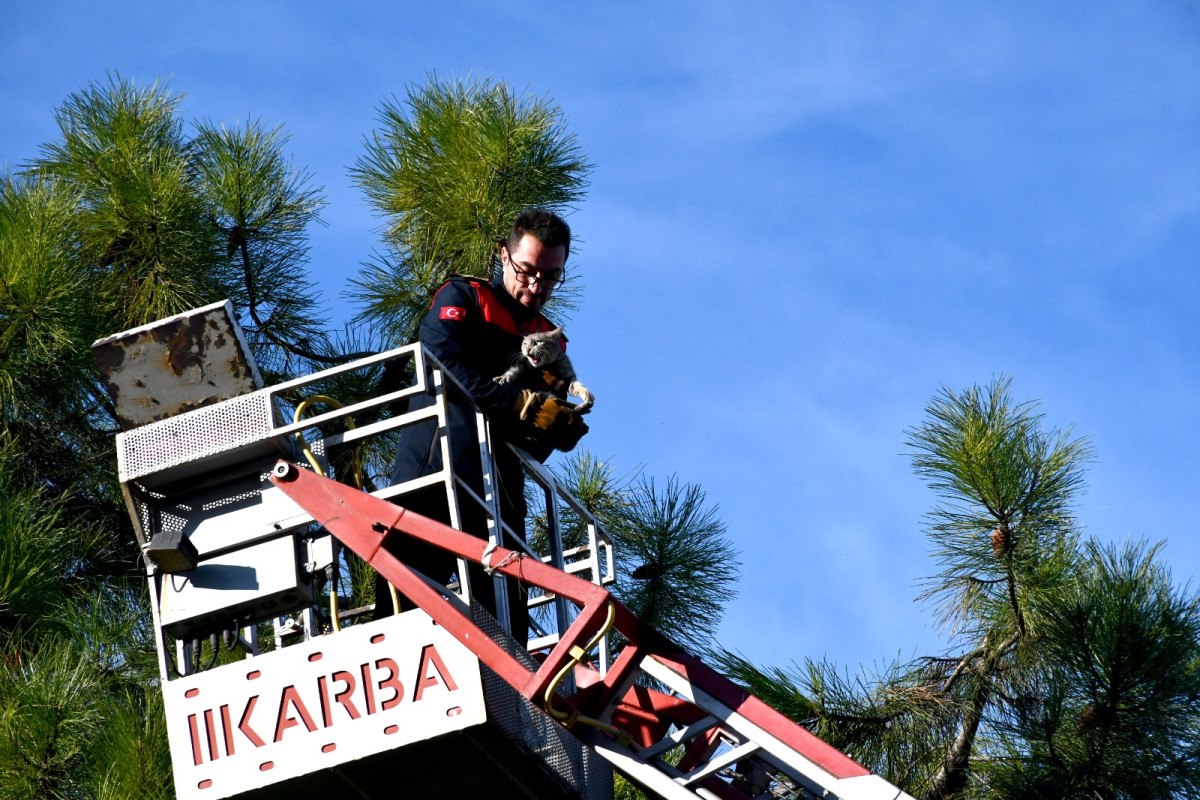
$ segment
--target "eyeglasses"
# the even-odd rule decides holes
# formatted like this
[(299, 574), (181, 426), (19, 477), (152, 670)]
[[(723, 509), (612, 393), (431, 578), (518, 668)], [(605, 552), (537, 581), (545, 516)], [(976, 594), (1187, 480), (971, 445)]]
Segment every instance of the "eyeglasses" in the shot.
[(553, 289), (565, 281), (565, 275), (561, 272), (551, 275), (544, 275), (535, 271), (523, 269), (505, 250), (505, 257), (512, 268), (518, 281), (523, 285), (531, 285), (536, 282), (541, 287), (547, 289)]

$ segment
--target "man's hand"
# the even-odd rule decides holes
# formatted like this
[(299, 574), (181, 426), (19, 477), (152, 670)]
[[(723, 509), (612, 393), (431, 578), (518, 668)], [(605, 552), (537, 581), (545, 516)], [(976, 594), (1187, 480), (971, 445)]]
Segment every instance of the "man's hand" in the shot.
[(524, 390), (520, 394), (514, 409), (521, 427), (530, 432), (533, 437), (546, 445), (564, 452), (570, 451), (588, 431), (588, 427), (577, 414), (573, 405), (549, 393)]

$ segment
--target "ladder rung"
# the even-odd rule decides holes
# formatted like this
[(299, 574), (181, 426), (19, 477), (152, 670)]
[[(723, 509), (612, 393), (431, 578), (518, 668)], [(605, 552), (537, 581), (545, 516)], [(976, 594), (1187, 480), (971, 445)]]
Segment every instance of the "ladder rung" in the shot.
[(640, 755), (648, 759), (656, 757), (662, 753), (694, 737), (715, 725), (718, 721), (714, 716), (709, 715), (684, 728), (671, 733), (658, 742), (640, 751)]
[(746, 742), (710, 760), (706, 765), (683, 776), (682, 781), (685, 785), (690, 785), (698, 782), (724, 768), (752, 754), (760, 749), (758, 745), (752, 742)]

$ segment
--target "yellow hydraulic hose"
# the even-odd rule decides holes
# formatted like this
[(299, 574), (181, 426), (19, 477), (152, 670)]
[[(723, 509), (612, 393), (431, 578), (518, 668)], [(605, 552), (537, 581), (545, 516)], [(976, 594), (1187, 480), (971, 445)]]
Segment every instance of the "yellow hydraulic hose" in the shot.
[[(305, 399), (298, 404), (293, 415), (294, 424), (300, 422), (305, 411), (314, 404), (323, 403), (340, 410), (345, 405), (328, 395), (314, 395)], [(337, 593), (337, 571), (336, 564), (333, 573), (333, 583), (330, 594), (331, 623), (334, 631), (340, 631), (339, 608)], [(325, 475), (324, 470), (301, 432), (296, 432), (296, 438), (307, 461), (318, 474)], [(357, 488), (363, 489), (363, 478), (360, 461), (356, 453), (354, 460), (354, 482)], [(394, 610), (399, 611), (398, 595), (394, 586), (388, 583)], [(347, 418), (346, 422), (348, 429), (354, 429), (356, 426), (352, 418)]]
[(570, 652), (572, 658), (557, 674), (546, 690), (544, 697), (544, 708), (553, 717), (563, 722), (564, 726), (569, 728), (578, 723), (585, 724), (602, 730), (624, 741), (629, 737), (627, 733), (599, 720), (583, 716), (576, 711), (562, 711), (555, 708), (553, 702), (554, 692), (570, 670), (580, 663), (611, 629), (614, 623), (616, 614), (614, 605), (610, 601), (607, 605), (607, 615), (605, 623), (584, 648), (574, 647)]
[[(300, 422), (305, 411), (312, 405), (316, 403), (323, 403), (338, 409), (344, 408), (344, 404), (331, 397), (324, 395), (315, 395), (305, 399), (298, 404), (293, 415), (294, 424)], [(325, 474), (309, 445), (301, 432), (297, 432), (296, 437), (308, 462), (318, 474)], [(361, 467), (356, 456), (354, 464), (354, 472), (353, 477), (357, 488), (361, 489), (363, 485), (363, 479)], [(348, 428), (352, 430), (357, 427), (352, 418), (347, 418), (346, 423)]]

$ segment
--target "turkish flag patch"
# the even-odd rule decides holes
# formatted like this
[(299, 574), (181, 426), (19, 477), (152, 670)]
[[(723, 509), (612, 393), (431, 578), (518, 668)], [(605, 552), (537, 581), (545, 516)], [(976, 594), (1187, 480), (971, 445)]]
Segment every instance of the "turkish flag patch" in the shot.
[(444, 306), (439, 311), (439, 320), (462, 320), (466, 318), (466, 308), (455, 306)]

